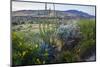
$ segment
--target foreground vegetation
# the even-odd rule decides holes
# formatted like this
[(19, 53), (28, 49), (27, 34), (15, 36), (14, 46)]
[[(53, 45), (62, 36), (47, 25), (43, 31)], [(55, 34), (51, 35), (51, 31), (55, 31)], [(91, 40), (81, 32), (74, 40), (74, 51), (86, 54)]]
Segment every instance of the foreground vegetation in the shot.
[(81, 20), (74, 24), (73, 23), (66, 25), (61, 25), (57, 23), (56, 24), (52, 23), (52, 24), (47, 21), (39, 23), (35, 28), (31, 27), (35, 24), (26, 24), (14, 26), (12, 29), (12, 51), (13, 59), (12, 57), (13, 65), (22, 65), (39, 64), (43, 64), (60, 63), (69, 63), (81, 61), (85, 61), (85, 59), (89, 58), (95, 51), (96, 46), (95, 41), (96, 37), (94, 36), (96, 35), (95, 28), (95, 21), (93, 20), (81, 19)]

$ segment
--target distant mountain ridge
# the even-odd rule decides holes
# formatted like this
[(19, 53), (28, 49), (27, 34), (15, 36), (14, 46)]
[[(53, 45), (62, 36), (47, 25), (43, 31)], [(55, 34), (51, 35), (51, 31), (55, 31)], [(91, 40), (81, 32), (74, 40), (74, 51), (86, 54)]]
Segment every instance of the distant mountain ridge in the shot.
[[(82, 18), (94, 18), (96, 16), (90, 15), (87, 13), (80, 11), (76, 10), (72, 10), (62, 11), (55, 10), (56, 15), (59, 16), (72, 16)], [(40, 15), (46, 15), (48, 11), (49, 13), (49, 10), (47, 10), (47, 12), (44, 10), (20, 10), (18, 11), (14, 11), (12, 12), (12, 16), (33, 16), (34, 17)], [(51, 13), (53, 13), (53, 10), (50, 10)]]
[(95, 16), (89, 14), (81, 11), (75, 10), (68, 10), (64, 12), (75, 14), (79, 16), (79, 17), (86, 18), (94, 18)]
[(26, 22), (37, 21), (38, 17), (40, 19), (41, 17), (42, 20), (46, 18), (55, 18), (56, 17), (61, 19), (62, 18), (67, 19), (65, 20), (76, 19), (82, 19), (80, 18), (84, 19), (82, 18), (87, 19), (95, 19), (95, 16), (91, 15), (90, 15), (87, 13), (80, 11), (75, 10), (71, 10), (63, 11), (55, 10), (55, 13), (54, 10), (46, 10), (48, 11), (42, 10), (20, 10), (18, 11), (12, 11), (12, 23)]

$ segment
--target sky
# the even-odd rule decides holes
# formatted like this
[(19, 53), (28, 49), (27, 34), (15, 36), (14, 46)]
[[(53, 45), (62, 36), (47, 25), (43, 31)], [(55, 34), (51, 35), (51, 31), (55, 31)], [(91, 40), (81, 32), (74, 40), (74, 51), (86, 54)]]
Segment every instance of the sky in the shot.
[[(21, 2), (13, 1), (12, 4), (12, 11), (23, 10), (44, 10), (45, 8), (45, 4), (44, 3), (40, 3), (26, 2)], [(55, 10), (59, 10), (63, 11), (70, 10), (76, 10), (85, 12), (91, 15), (95, 15), (95, 6), (86, 6), (80, 5), (82, 6), (78, 5), (71, 5), (67, 4), (69, 5), (59, 4), (55, 4)], [(53, 4), (47, 4), (47, 9), (49, 9), (53, 10), (54, 8), (53, 9)]]

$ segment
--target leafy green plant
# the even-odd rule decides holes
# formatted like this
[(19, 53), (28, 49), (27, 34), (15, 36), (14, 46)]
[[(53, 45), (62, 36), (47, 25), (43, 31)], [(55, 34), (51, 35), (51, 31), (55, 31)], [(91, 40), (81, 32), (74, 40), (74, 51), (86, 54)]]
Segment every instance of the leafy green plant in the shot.
[(80, 51), (80, 55), (81, 59), (88, 58), (90, 56), (91, 56), (92, 53), (95, 52), (96, 46), (95, 41), (96, 43), (95, 36), (96, 36), (95, 32), (96, 34), (95, 30), (96, 32), (95, 27), (96, 29), (95, 24), (95, 20), (88, 20), (84, 19), (86, 20), (82, 19), (81, 19), (78, 24), (79, 24), (80, 28), (80, 30), (82, 33), (83, 37), (81, 41), (79, 42), (80, 48), (79, 46)]
[(69, 62), (67, 63), (71, 62), (69, 63), (77, 61), (78, 59), (76, 54), (71, 51), (64, 51), (63, 53), (62, 51), (60, 58), (61, 58), (60, 62)]

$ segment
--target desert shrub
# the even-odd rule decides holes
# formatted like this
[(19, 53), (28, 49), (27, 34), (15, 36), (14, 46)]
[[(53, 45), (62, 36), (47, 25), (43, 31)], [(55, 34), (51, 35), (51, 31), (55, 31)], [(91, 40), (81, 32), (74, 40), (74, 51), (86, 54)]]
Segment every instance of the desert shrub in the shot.
[(96, 32), (95, 27), (96, 29), (95, 25), (95, 21), (93, 20), (87, 20), (83, 19), (85, 20), (80, 20), (78, 24), (80, 26), (80, 30), (82, 33), (83, 36), (84, 34), (84, 39), (92, 39), (90, 38), (95, 39), (95, 32), (96, 34), (95, 30)]
[(65, 45), (64, 46), (63, 50), (65, 48), (68, 49), (72, 49), (73, 46), (74, 48), (75, 44), (76, 46), (78, 42), (81, 38), (81, 36), (80, 27), (74, 24), (70, 24), (66, 25), (62, 25), (57, 29), (56, 34), (59, 40), (60, 38), (61, 42), (62, 40), (64, 44), (61, 45)]
[(70, 51), (66, 51), (62, 52), (60, 57), (60, 59), (61, 57), (60, 62), (64, 62), (65, 64), (65, 62), (69, 63), (77, 61), (78, 59), (76, 54)]
[(96, 32), (95, 27), (95, 21), (93, 20), (87, 20), (81, 19), (78, 24), (79, 24), (80, 28), (80, 30), (82, 33), (83, 37), (79, 44), (80, 45), (79, 50), (80, 48), (80, 58), (83, 59), (87, 58), (93, 54), (94, 53), (95, 53), (96, 46), (95, 42), (96, 40), (95, 35), (96, 37), (96, 33), (95, 30)]
[[(12, 61), (13, 61), (13, 65), (17, 65), (18, 63), (19, 65), (22, 63), (22, 50), (23, 50), (23, 48), (25, 49), (25, 46), (24, 45), (22, 46), (23, 43), (24, 41), (22, 41), (22, 39), (19, 37), (17, 36), (15, 32), (12, 33), (12, 43), (13, 45), (12, 45), (12, 51), (13, 51), (13, 53), (12, 56), (13, 56)], [(22, 47), (24, 47), (22, 48)]]
[(84, 43), (81, 43), (80, 50), (80, 57), (81, 59), (88, 58), (90, 57), (88, 56), (91, 56), (93, 52), (94, 52), (96, 47), (95, 46), (95, 42), (92, 38), (91, 40), (84, 41)]
[(80, 31), (80, 30), (79, 26), (72, 24), (68, 24), (70, 25), (61, 25), (57, 30), (57, 34), (60, 39), (67, 40), (70, 38), (75, 38), (79, 37)]
[[(35, 43), (34, 45), (30, 43), (27, 44), (26, 42), (27, 42), (22, 35), (21, 37), (17, 34), (19, 33), (13, 32), (12, 35), (12, 47), (13, 55), (12, 53), (13, 59), (12, 57), (13, 65), (20, 65), (31, 64), (35, 64), (36, 63), (35, 60), (39, 58), (37, 56), (39, 55), (37, 55), (39, 50), (38, 46), (39, 45)], [(32, 61), (32, 59), (33, 59), (33, 60)]]

